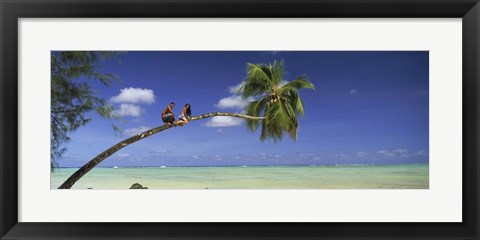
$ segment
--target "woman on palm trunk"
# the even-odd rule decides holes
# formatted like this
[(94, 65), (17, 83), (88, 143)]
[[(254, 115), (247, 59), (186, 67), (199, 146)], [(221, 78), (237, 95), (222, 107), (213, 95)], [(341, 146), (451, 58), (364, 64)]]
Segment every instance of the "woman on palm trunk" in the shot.
[(187, 103), (182, 110), (181, 115), (180, 113), (179, 120), (177, 122), (178, 125), (183, 126), (184, 124), (188, 124), (189, 120), (191, 117), (191, 108), (189, 103)]

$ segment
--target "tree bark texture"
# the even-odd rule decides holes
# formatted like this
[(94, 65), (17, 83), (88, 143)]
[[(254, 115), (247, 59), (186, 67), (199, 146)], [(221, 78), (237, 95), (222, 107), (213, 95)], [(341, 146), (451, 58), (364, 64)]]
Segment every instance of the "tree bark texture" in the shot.
[[(133, 136), (122, 141), (114, 145), (98, 155), (83, 166), (69, 177), (58, 189), (69, 189), (83, 176), (105, 159), (121, 149), (135, 142), (170, 128), (179, 126), (175, 123), (171, 125), (166, 124), (153, 128)], [(261, 120), (265, 117), (257, 117), (235, 113), (227, 112), (213, 112), (210, 113), (194, 116), (189, 120), (192, 121), (218, 116), (234, 117), (246, 119), (251, 120)]]

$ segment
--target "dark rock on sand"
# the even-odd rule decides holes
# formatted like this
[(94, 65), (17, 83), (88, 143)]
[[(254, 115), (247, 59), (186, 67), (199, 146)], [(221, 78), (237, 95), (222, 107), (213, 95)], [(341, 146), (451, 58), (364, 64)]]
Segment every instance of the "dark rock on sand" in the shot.
[(149, 189), (147, 187), (143, 187), (142, 185), (138, 183), (134, 183), (130, 188), (131, 189)]

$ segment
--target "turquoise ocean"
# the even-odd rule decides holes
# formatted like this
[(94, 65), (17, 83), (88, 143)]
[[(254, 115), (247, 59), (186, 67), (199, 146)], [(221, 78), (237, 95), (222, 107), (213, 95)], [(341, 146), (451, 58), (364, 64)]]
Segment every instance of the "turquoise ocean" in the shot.
[[(150, 189), (429, 189), (429, 164), (389, 164), (387, 165), (329, 165), (307, 166), (246, 166), (224, 167), (114, 167), (110, 168), (100, 167), (95, 168), (85, 175), (74, 185), (71, 189), (129, 189), (132, 184), (138, 183)], [(63, 182), (79, 168), (56, 168), (51, 174), (51, 189), (57, 189)]]

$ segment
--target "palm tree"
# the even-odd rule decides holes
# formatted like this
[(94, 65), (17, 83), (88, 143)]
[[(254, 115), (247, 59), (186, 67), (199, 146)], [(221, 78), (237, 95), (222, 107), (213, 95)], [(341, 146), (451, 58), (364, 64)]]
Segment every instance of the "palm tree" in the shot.
[[(296, 115), (304, 113), (303, 104), (300, 98), (297, 90), (304, 88), (314, 88), (313, 84), (307, 80), (304, 76), (297, 78), (291, 82), (287, 82), (282, 79), (284, 71), (283, 60), (279, 64), (276, 60), (273, 65), (257, 64), (248, 64), (247, 78), (239, 91), (244, 99), (248, 98), (249, 96), (260, 97), (260, 100), (251, 102), (246, 106), (246, 114), (233, 113), (229, 112), (214, 112), (191, 117), (190, 121), (194, 121), (217, 116), (242, 118), (246, 120), (248, 128), (253, 131), (257, 129), (261, 121), (262, 126), (261, 139), (263, 141), (268, 138), (273, 138), (274, 141), (281, 140), (283, 133), (287, 133), (292, 138), (296, 140), (298, 125), (298, 120)], [(177, 126), (177, 124), (168, 125), (166, 124), (148, 130), (126, 139), (116, 144), (104, 151), (88, 162), (68, 178), (58, 189), (69, 189), (83, 176), (105, 159), (121, 149), (135, 142), (160, 132)], [(265, 116), (260, 116), (263, 110)]]
[(257, 117), (263, 114), (265, 120), (259, 121), (247, 120), (247, 125), (250, 131), (256, 131), (260, 125), (262, 126), (260, 138), (263, 141), (270, 138), (276, 142), (282, 139), (284, 132), (296, 142), (299, 123), (296, 115), (304, 115), (303, 103), (297, 91), (303, 88), (315, 89), (314, 85), (303, 75), (289, 82), (283, 79), (285, 70), (283, 61), (277, 62), (275, 60), (273, 64), (254, 64), (248, 63), (247, 77), (238, 92), (245, 99), (252, 97), (259, 99), (248, 103), (245, 108), (246, 114), (252, 116)]

